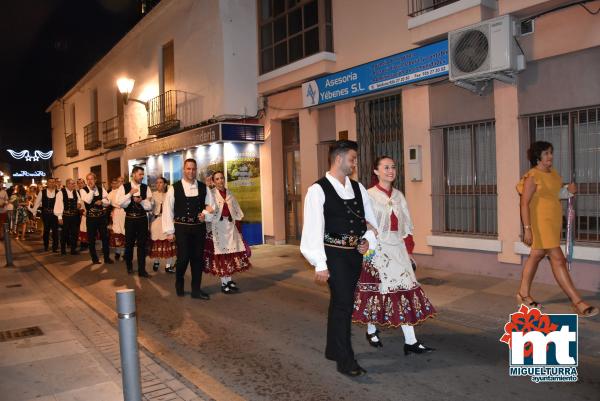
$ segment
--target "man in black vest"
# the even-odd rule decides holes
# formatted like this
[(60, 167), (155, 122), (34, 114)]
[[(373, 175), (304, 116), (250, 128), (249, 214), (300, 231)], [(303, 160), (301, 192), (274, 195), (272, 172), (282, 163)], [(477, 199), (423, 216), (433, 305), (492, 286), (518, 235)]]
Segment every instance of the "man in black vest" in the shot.
[(58, 252), (59, 241), (58, 228), (58, 220), (54, 213), (54, 209), (56, 198), (56, 184), (54, 178), (49, 178), (47, 182), (47, 188), (43, 189), (38, 195), (35, 200), (33, 208), (31, 211), (34, 217), (41, 206), (42, 210), (43, 232), (43, 243), (45, 252), (49, 250), (49, 244), (50, 232), (52, 232), (52, 252)]
[(116, 198), (116, 202), (124, 209), (126, 214), (125, 221), (125, 254), (124, 258), (127, 266), (127, 270), (129, 274), (133, 274), (133, 246), (137, 244), (138, 276), (148, 278), (150, 277), (145, 268), (146, 250), (148, 236), (149, 224), (147, 212), (152, 210), (152, 194), (150, 189), (147, 185), (142, 183), (144, 175), (144, 169), (139, 166), (135, 166), (131, 172), (132, 182), (121, 185), (117, 191)]
[(54, 213), (58, 220), (58, 223), (62, 228), (60, 241), (61, 245), (61, 255), (66, 255), (66, 248), (68, 243), (70, 249), (71, 255), (78, 255), (77, 246), (77, 241), (80, 225), (79, 193), (76, 188), (76, 182), (72, 179), (66, 179), (66, 187), (58, 191), (54, 208)]
[(107, 229), (107, 209), (110, 203), (106, 190), (101, 186), (97, 186), (97, 179), (95, 174), (90, 172), (86, 177), (86, 186), (80, 190), (80, 196), (84, 203), (86, 211), (86, 226), (88, 237), (88, 243), (90, 255), (92, 259), (93, 264), (100, 264), (97, 254), (95, 243), (97, 234), (99, 234), (102, 242), (102, 248), (105, 264), (111, 264), (115, 262), (109, 256), (108, 230)]
[(207, 191), (206, 185), (197, 180), (197, 167), (195, 159), (186, 159), (183, 168), (183, 179), (170, 186), (164, 200), (162, 218), (163, 231), (170, 240), (176, 239), (177, 251), (176, 276), (176, 292), (178, 296), (184, 296), (184, 278), (188, 263), (191, 265), (192, 282), (191, 280), (191, 297), (208, 300), (210, 296), (200, 289), (201, 285), (202, 273), (204, 266), (204, 245), (206, 237), (206, 227), (205, 223), (210, 217), (210, 213), (214, 211), (215, 205), (211, 190)]
[(304, 212), (304, 222), (300, 249), (305, 258), (315, 267), (315, 280), (322, 283), (327, 282), (330, 289), (330, 303), (328, 312), (326, 358), (337, 362), (337, 369), (340, 373), (351, 376), (357, 376), (367, 372), (356, 362), (351, 343), (351, 319), (354, 303), (354, 291), (361, 272), (362, 256), (370, 247), (374, 248), (376, 241), (375, 233), (367, 230), (367, 222), (377, 228), (376, 220), (371, 208), (368, 194), (363, 186), (349, 178), (356, 166), (357, 150), (356, 142), (344, 140), (335, 143), (329, 153), (330, 169), (326, 175), (309, 188), (305, 199)]

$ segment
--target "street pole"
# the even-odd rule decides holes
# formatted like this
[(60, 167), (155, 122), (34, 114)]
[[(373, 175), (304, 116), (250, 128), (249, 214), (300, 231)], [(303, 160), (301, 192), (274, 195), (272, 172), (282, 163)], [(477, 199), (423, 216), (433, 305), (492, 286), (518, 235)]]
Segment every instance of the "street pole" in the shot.
[(139, 357), (138, 353), (136, 311), (135, 300), (135, 291), (132, 289), (126, 289), (116, 291), (116, 301), (118, 317), (119, 338), (122, 374), (124, 401), (141, 401), (142, 397), (141, 391)]
[(5, 258), (6, 256), (6, 267), (10, 267), (14, 266), (13, 261), (12, 249), (11, 245), (11, 241), (9, 233), (8, 223), (4, 223), (2, 228), (4, 236)]

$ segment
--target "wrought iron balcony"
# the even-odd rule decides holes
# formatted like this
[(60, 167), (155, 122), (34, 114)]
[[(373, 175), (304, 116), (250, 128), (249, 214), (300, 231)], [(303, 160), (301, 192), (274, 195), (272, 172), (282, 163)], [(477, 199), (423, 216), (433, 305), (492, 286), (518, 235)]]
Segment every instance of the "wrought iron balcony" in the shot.
[(414, 17), (431, 11), (445, 6), (449, 4), (456, 2), (460, 0), (408, 0), (408, 17)]
[(101, 146), (101, 142), (98, 127), (98, 122), (94, 121), (84, 127), (84, 150), (93, 150), (98, 148)]
[(171, 90), (153, 98), (148, 101), (148, 127), (149, 135), (162, 135), (179, 130), (181, 123), (177, 115), (177, 91)]
[(124, 128), (122, 119), (118, 115), (112, 118), (104, 121), (102, 124), (103, 142), (104, 148), (115, 148), (124, 147), (127, 143), (126, 139), (124, 135)]
[(78, 155), (77, 142), (76, 137), (76, 133), (67, 133), (66, 136), (66, 153), (67, 157), (74, 157)]

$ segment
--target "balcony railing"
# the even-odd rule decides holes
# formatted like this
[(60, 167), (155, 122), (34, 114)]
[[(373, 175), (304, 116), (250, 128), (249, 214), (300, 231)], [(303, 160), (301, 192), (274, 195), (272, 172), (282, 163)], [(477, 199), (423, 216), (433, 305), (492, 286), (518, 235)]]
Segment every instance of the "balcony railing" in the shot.
[(124, 129), (121, 118), (118, 117), (120, 116), (116, 116), (103, 122), (102, 121), (103, 144), (106, 149), (113, 148), (124, 147), (127, 141), (124, 135)]
[(188, 92), (177, 90), (170, 90), (148, 101), (148, 127), (149, 135), (166, 135), (197, 124), (202, 121), (202, 105), (200, 96)]
[(74, 157), (78, 155), (77, 143), (76, 138), (76, 133), (67, 133), (66, 136), (66, 153), (67, 157)]
[(84, 150), (93, 150), (99, 148), (101, 145), (100, 137), (98, 127), (98, 122), (94, 121), (84, 127)]
[(408, 17), (414, 17), (436, 9), (440, 8), (449, 4), (456, 2), (460, 0), (408, 0)]

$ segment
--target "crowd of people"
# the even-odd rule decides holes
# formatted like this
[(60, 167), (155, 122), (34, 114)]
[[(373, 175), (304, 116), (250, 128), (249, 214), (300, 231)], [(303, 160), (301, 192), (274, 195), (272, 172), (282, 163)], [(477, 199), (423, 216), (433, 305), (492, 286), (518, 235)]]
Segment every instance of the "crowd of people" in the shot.
[[(202, 273), (209, 273), (221, 278), (221, 291), (226, 294), (238, 293), (239, 287), (231, 277), (250, 268), (250, 250), (241, 233), (242, 210), (234, 195), (225, 186), (225, 177), (223, 171), (205, 172), (205, 182), (197, 180), (197, 166), (194, 159), (187, 159), (184, 163), (181, 180), (171, 185), (165, 177), (157, 177), (153, 190), (144, 182), (145, 172), (142, 166), (134, 166), (128, 181), (119, 176), (111, 180), (109, 189), (98, 183), (96, 175), (90, 171), (82, 180), (67, 179), (63, 186), (58, 178), (49, 178), (45, 187), (38, 190), (35, 185), (25, 186), (18, 184), (8, 190), (0, 189), (0, 223), (9, 222), (9, 232), (19, 240), (25, 240), (29, 231), (37, 229), (37, 221), (41, 222), (43, 229), (42, 239), (44, 252), (52, 251), (62, 256), (77, 255), (87, 250), (93, 264), (112, 264), (122, 259), (129, 274), (134, 274), (134, 248), (136, 249), (137, 273), (142, 278), (151, 278), (146, 268), (146, 258), (151, 257), (153, 271), (158, 272), (163, 262), (166, 273), (175, 273), (175, 287), (177, 296), (185, 296), (184, 279), (187, 266), (191, 266), (191, 297), (208, 300), (210, 296), (201, 289)], [(102, 263), (99, 258), (96, 246), (97, 239), (101, 241)]]

